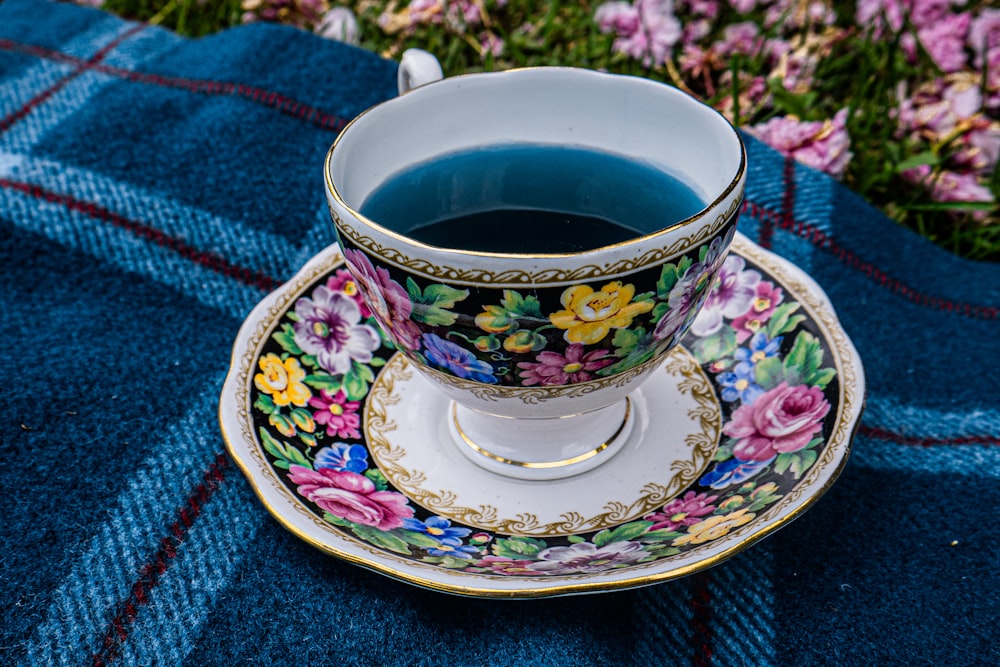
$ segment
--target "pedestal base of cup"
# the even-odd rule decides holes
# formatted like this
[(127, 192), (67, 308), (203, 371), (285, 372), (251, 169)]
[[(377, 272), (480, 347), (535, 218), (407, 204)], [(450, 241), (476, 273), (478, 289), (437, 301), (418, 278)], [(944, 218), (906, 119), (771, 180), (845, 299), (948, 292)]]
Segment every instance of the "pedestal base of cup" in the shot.
[(585, 413), (551, 418), (512, 418), (480, 412), (452, 402), (449, 423), (451, 435), (458, 449), (471, 461), (484, 469), (509, 477), (528, 480), (552, 480), (573, 476), (596, 468), (614, 456), (626, 442), (636, 420), (632, 402), (627, 398), (612, 405)]

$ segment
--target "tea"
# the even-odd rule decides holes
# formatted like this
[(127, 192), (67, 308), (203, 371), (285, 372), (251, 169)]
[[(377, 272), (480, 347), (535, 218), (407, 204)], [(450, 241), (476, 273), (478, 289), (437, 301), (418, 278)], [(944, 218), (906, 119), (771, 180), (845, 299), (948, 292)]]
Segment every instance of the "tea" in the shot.
[(392, 175), (361, 204), (360, 213), (399, 234), (434, 246), (488, 252), (535, 254), (580, 252), (618, 243), (664, 229), (703, 210), (705, 203), (686, 183), (651, 165), (617, 155), (583, 148), (513, 144), (450, 154)]

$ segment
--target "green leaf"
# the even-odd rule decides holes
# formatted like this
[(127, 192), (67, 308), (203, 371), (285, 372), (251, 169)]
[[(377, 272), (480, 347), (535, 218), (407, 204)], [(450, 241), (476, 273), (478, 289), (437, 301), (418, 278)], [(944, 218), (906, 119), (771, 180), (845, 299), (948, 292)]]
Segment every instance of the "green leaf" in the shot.
[(296, 344), (294, 337), (294, 331), (292, 325), (284, 323), (280, 331), (274, 333), (273, 338), (284, 350), (294, 355), (301, 355), (304, 351)]
[(573, 544), (585, 543), (586, 539), (581, 536), (577, 535), (571, 535), (567, 537), (568, 541)]
[(639, 541), (645, 543), (660, 543), (674, 540), (683, 534), (679, 532), (665, 529), (659, 529), (645, 533), (639, 537)]
[(925, 151), (901, 161), (895, 165), (895, 171), (901, 172), (924, 165), (928, 165), (935, 166), (941, 163), (938, 155), (932, 151)]
[(821, 368), (805, 380), (807, 384), (823, 389), (836, 377), (836, 370), (832, 368)]
[[(621, 525), (610, 531), (609, 535), (604, 544), (614, 542), (631, 541), (646, 533), (649, 528), (654, 523), (650, 521), (636, 521)], [(595, 545), (596, 543), (596, 535), (595, 537)]]
[(424, 549), (430, 549), (440, 546), (439, 542), (425, 533), (421, 532), (403, 529), (396, 529), (392, 533), (409, 544)]
[(382, 472), (377, 468), (370, 468), (363, 473), (368, 479), (372, 481), (378, 491), (384, 490), (388, 488), (388, 481)]
[(381, 367), (386, 364), (386, 360), (380, 357), (374, 357), (368, 364), (370, 367), (375, 368)]
[(501, 557), (516, 559), (532, 558), (548, 546), (543, 540), (526, 537), (512, 537), (510, 538), (499, 538), (494, 541), (492, 548), (494, 555)]
[(823, 359), (823, 352), (821, 344), (811, 333), (804, 331), (798, 334), (792, 349), (785, 359), (784, 364), (786, 379), (792, 384), (791, 379), (796, 376), (801, 382), (805, 382), (819, 370)]
[(471, 561), (451, 556), (444, 556), (440, 561), (440, 566), (451, 569), (466, 569), (470, 564)]
[(284, 458), (284, 454), (278, 442), (261, 426), (259, 429), (259, 435), (262, 445), (266, 451), (276, 458)]
[(777, 456), (774, 463), (774, 469), (776, 473), (783, 474), (788, 470), (792, 463), (795, 455), (790, 453), (782, 453)]
[(359, 374), (354, 372), (350, 372), (343, 377), (343, 389), (348, 400), (353, 401), (357, 401), (361, 400), (367, 395), (368, 389), (368, 382)]
[(275, 412), (277, 409), (271, 397), (265, 394), (261, 394), (255, 402), (254, 401), (253, 407), (263, 413), (269, 415)]
[(303, 380), (304, 383), (313, 388), (322, 390), (326, 390), (330, 393), (334, 393), (342, 388), (343, 381), (342, 377), (331, 375), (327, 373), (308, 374)]
[(406, 286), (408, 295), (413, 303), (421, 303), (423, 298), (421, 289), (412, 277), (407, 277)]
[(374, 373), (368, 365), (360, 363), (356, 361), (352, 361), (352, 371), (367, 382), (370, 383), (374, 381)]
[(677, 268), (673, 263), (664, 265), (661, 271), (661, 275), (657, 283), (657, 294), (660, 299), (665, 300), (669, 297), (670, 292), (678, 280), (678, 273)]
[(349, 527), (353, 525), (353, 524), (345, 519), (336, 516), (326, 511), (323, 516), (324, 520), (332, 524), (343, 527)]
[(450, 308), (455, 307), (456, 303), (465, 299), (469, 296), (470, 292), (468, 289), (462, 290), (456, 289), (444, 284), (432, 284), (424, 290), (422, 303), (428, 303), (441, 308)]
[(615, 348), (615, 355), (621, 358), (629, 355), (641, 341), (645, 334), (644, 328), (639, 327), (634, 329), (617, 329), (612, 339), (612, 344)]
[(430, 326), (452, 326), (458, 318), (457, 314), (443, 308), (432, 305), (415, 303), (411, 315), (412, 319), (426, 324)]
[(541, 312), (540, 303), (534, 295), (523, 296), (518, 292), (514, 290), (504, 289), (504, 297), (501, 303), (502, 307), (510, 315), (517, 317), (527, 317), (541, 319), (545, 319)]
[(351, 529), (359, 538), (379, 547), (404, 555), (410, 555), (411, 552), (406, 542), (398, 536), (390, 532), (381, 531), (374, 527), (358, 524), (352, 524)]
[(753, 371), (755, 382), (765, 390), (772, 389), (785, 380), (785, 368), (779, 357), (768, 357), (756, 363)]
[(790, 468), (796, 479), (800, 479), (803, 474), (816, 462), (818, 455), (815, 450), (806, 449), (801, 451), (796, 454)]
[(788, 302), (780, 305), (776, 307), (767, 323), (766, 334), (769, 340), (771, 340), (784, 333), (791, 331), (806, 318), (801, 315), (795, 316), (793, 319), (792, 315), (800, 308), (800, 304), (796, 302)]
[(735, 331), (729, 327), (723, 327), (718, 333), (698, 340), (693, 347), (693, 351), (700, 364), (706, 364), (730, 356), (735, 353), (737, 342)]

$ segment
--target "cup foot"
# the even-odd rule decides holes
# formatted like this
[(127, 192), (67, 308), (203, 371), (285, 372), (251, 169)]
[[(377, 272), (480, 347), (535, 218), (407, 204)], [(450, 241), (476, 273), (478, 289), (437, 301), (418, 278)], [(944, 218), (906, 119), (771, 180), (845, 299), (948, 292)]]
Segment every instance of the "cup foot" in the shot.
[(613, 457), (626, 443), (636, 420), (634, 404), (626, 398), (609, 406), (581, 414), (549, 418), (514, 418), (483, 413), (452, 402), (449, 429), (454, 442), (463, 455), (481, 468), (509, 477), (528, 480), (551, 480), (569, 477), (594, 469)]

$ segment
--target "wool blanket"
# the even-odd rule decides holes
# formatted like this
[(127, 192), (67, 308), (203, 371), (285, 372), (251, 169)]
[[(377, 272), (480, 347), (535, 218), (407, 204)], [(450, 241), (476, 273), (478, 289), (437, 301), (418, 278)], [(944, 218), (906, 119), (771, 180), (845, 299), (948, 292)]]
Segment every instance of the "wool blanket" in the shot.
[(1000, 535), (995, 521), (1000, 495), (1000, 266), (960, 260), (899, 227), (830, 178), (781, 156), (748, 137), (749, 177), (740, 231), (808, 271), (826, 291), (867, 367), (867, 405), (849, 461), (835, 485), (802, 517), (729, 561), (685, 578), (629, 591), (515, 602), (455, 597), (401, 583), (322, 553), (285, 530), (267, 512), (225, 449), (215, 413), (235, 334), (252, 307), (333, 240), (320, 177), (324, 154), (344, 124), (368, 106), (395, 95), (395, 62), (287, 27), (254, 23), (195, 41), (95, 10), (40, 0), (0, 2), (0, 377), (4, 378), (0, 481), (9, 510), (0, 524), (0, 664), (234, 665), (239, 664), (524, 665), (1000, 665)]

